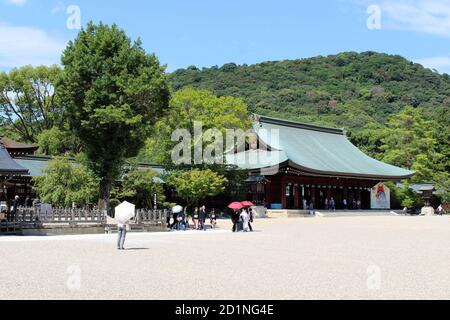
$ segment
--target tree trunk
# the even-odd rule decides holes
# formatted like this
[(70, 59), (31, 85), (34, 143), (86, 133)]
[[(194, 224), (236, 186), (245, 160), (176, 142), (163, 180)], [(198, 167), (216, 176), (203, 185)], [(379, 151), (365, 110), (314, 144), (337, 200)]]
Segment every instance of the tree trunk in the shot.
[(100, 193), (101, 197), (100, 202), (100, 208), (104, 214), (105, 212), (106, 216), (109, 212), (110, 193), (111, 189), (112, 182), (109, 180), (102, 180), (100, 184)]

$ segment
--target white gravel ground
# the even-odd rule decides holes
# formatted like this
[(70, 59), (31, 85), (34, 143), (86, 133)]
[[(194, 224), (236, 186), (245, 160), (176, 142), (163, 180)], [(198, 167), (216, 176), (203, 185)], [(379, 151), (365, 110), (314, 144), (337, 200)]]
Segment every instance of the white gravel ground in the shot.
[(228, 221), (220, 221), (221, 229), (216, 231), (170, 233), (128, 234), (127, 251), (118, 251), (115, 247), (116, 235), (98, 235), (55, 237), (0, 237), (0, 299), (173, 299), (177, 300), (214, 299), (416, 299), (450, 299), (450, 219), (446, 217), (392, 217), (313, 218), (305, 219), (257, 220), (254, 233), (230, 233)]

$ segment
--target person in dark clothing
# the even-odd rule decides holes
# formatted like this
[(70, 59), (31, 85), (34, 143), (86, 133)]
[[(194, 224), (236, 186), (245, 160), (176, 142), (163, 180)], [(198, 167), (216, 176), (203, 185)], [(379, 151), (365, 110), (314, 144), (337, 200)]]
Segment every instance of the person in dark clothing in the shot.
[(252, 208), (249, 208), (249, 217), (250, 219), (248, 225), (250, 233), (251, 232), (253, 232), (252, 224), (254, 220), (254, 216), (253, 213)]
[(32, 201), (30, 197), (28, 195), (25, 200), (25, 207), (29, 208), (32, 207)]
[(210, 214), (210, 219), (211, 227), (213, 230), (216, 226), (217, 222), (217, 218), (215, 213), (215, 209), (212, 209), (211, 213)]
[(204, 230), (205, 232), (206, 213), (206, 207), (204, 206), (202, 206), (199, 211), (199, 223), (198, 230)]
[(178, 213), (174, 213), (172, 212), (173, 223), (170, 226), (171, 229), (174, 229), (174, 226), (175, 228), (178, 222), (177, 220), (178, 216)]
[(238, 231), (239, 217), (239, 213), (237, 211), (233, 211), (233, 213), (231, 215), (231, 219), (233, 224), (232, 231), (232, 232), (236, 232)]
[(19, 204), (19, 196), (16, 195), (13, 201), (11, 209), (10, 214), (9, 220), (11, 221), (15, 221), (16, 219), (17, 211)]
[(171, 226), (170, 222), (171, 218), (171, 212), (170, 208), (166, 208), (166, 220), (167, 228), (170, 228)]

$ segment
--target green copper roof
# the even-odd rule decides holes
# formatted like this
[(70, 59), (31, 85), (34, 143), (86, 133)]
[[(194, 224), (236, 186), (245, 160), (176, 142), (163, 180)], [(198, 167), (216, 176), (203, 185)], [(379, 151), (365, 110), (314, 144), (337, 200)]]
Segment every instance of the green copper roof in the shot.
[(30, 157), (16, 158), (15, 161), (20, 165), (28, 170), (29, 174), (25, 175), (27, 176), (34, 177), (38, 177), (43, 176), (43, 169), (47, 168), (48, 166), (48, 162), (52, 159), (47, 157), (46, 157), (28, 156)]
[[(414, 172), (384, 163), (367, 156), (350, 142), (345, 135), (344, 130), (282, 120), (257, 115), (254, 128), (261, 141), (268, 145), (271, 151), (284, 154), (289, 161), (289, 165), (301, 171), (314, 174), (383, 179), (404, 179), (413, 176)], [(264, 168), (268, 165), (264, 161), (259, 164), (259, 168)], [(244, 169), (249, 169), (245, 166), (239, 166)], [(258, 168), (254, 164), (251, 169)]]
[(287, 155), (282, 151), (274, 151), (252, 150), (235, 154), (227, 154), (226, 157), (227, 164), (234, 165), (242, 169), (247, 170), (251, 170), (263, 168), (268, 168), (276, 166), (284, 162), (288, 161)]
[[(28, 170), (29, 174), (24, 175), (30, 177), (39, 177), (44, 175), (43, 170), (47, 168), (50, 160), (51, 162), (51, 157), (39, 156), (23, 156), (25, 157), (16, 158), (15, 161), (20, 165)], [(148, 164), (137, 164), (138, 169), (151, 169), (155, 171), (160, 175), (163, 175), (165, 171), (161, 166)], [(155, 177), (153, 181), (160, 183), (165, 183), (160, 177)], [(72, 164), (76, 165), (75, 159)]]
[(18, 163), (12, 159), (10, 155), (4, 146), (3, 143), (0, 143), (0, 174), (9, 175), (9, 174), (16, 175), (24, 175), (28, 173), (28, 171)]

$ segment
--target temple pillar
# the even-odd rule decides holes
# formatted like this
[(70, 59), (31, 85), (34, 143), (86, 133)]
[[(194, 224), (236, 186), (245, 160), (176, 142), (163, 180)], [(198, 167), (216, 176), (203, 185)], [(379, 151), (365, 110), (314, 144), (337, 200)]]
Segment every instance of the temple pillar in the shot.
[(269, 181), (266, 185), (265, 191), (265, 195), (264, 204), (268, 207), (266, 208), (270, 209), (271, 203), (272, 202), (271, 197), (271, 184)]
[(299, 209), (300, 207), (300, 189), (298, 185), (294, 185), (294, 205), (295, 209)]
[(313, 205), (314, 209), (318, 208), (317, 203), (316, 191), (316, 187), (315, 186), (311, 188), (311, 202)]
[(359, 205), (358, 204), (358, 209), (361, 209), (362, 207), (362, 200), (361, 195), (361, 191), (358, 187), (358, 190), (356, 192), (357, 202)]
[(287, 184), (284, 178), (284, 176), (281, 181), (281, 195), (282, 209), (287, 209), (287, 205), (286, 190)]

